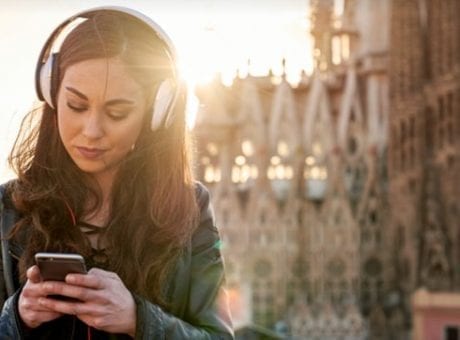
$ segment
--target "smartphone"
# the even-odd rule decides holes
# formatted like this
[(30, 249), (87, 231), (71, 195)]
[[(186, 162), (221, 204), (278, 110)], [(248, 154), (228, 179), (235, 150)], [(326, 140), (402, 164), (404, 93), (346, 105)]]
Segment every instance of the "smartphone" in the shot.
[(65, 281), (66, 274), (73, 273), (87, 274), (86, 267), (84, 258), (80, 254), (66, 253), (49, 253), (41, 252), (35, 254), (35, 260), (40, 270), (43, 280), (48, 281)]

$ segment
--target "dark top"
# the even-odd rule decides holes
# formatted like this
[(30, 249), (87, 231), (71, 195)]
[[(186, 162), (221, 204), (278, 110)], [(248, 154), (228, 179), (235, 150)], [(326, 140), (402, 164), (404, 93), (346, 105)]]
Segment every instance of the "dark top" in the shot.
[[(200, 223), (184, 250), (166, 286), (166, 298), (172, 308), (167, 312), (157, 305), (133, 293), (136, 305), (136, 332), (135, 339), (233, 339), (232, 325), (224, 288), (224, 269), (220, 249), (220, 241), (218, 231), (215, 225), (208, 192), (202, 184), (196, 183), (197, 198), (200, 208)], [(2, 245), (2, 260), (0, 268), (0, 307), (5, 299), (0, 317), (0, 339), (88, 339), (88, 328), (73, 316), (65, 316), (44, 324), (32, 330), (26, 330), (18, 314), (17, 303), (21, 287), (17, 279), (17, 259), (22, 255), (23, 243), (14, 240), (8, 241), (3, 240)], [(0, 193), (3, 197), (0, 215), (1, 221), (0, 225), (5, 235), (17, 219), (15, 210), (8, 202), (8, 197), (4, 194), (7, 183), (0, 187)], [(130, 339), (127, 335), (106, 334), (92, 329), (90, 339)], [(7, 286), (16, 291), (9, 298)]]

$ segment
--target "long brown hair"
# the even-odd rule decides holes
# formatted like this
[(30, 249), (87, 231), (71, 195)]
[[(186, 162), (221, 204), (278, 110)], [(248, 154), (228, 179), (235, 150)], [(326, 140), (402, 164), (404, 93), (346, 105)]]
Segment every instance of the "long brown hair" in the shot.
[[(190, 166), (185, 119), (185, 94), (181, 94), (175, 109), (175, 118), (171, 127), (151, 131), (150, 126), (152, 102), (145, 116), (145, 123), (133, 151), (129, 153), (119, 168), (112, 190), (111, 215), (105, 234), (110, 261), (108, 269), (117, 273), (129, 289), (163, 305), (165, 301), (162, 296), (165, 281), (181, 253), (196, 224), (198, 212), (192, 173)], [(89, 243), (81, 231), (72, 221), (72, 213), (78, 218), (87, 212), (85, 202), (96, 202), (93, 209), (101, 205), (101, 194), (93, 180), (76, 166), (67, 153), (59, 136), (55, 110), (45, 103), (41, 109), (32, 111), (24, 120), (9, 159), (11, 165), (17, 173), (18, 179), (12, 187), (12, 200), (21, 217), (15, 228), (15, 235), (27, 230), (27, 242), (20, 263), (21, 278), (25, 278), (25, 270), (33, 264), (33, 255), (38, 251), (78, 252), (87, 257), (91, 251)], [(171, 72), (170, 62), (161, 41), (155, 38), (149, 29), (125, 14), (101, 13), (77, 26), (64, 40), (58, 58), (60, 83), (67, 68), (75, 63), (89, 59), (118, 57), (123, 61), (133, 78), (141, 84), (147, 97), (151, 102), (159, 81)]]

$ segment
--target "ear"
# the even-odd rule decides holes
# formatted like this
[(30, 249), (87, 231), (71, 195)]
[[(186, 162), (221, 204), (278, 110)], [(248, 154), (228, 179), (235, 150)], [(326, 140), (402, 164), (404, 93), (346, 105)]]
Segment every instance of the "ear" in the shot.
[(172, 122), (169, 116), (173, 110), (173, 103), (176, 89), (171, 79), (166, 79), (160, 84), (156, 94), (153, 106), (153, 111), (151, 124), (151, 128), (153, 131), (156, 130), (164, 124), (169, 126)]

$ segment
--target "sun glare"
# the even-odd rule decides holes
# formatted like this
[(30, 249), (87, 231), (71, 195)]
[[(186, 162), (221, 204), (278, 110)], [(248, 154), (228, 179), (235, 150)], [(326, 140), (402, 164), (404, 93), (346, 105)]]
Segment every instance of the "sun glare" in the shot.
[(313, 62), (311, 56), (311, 42), (308, 34), (306, 12), (289, 12), (279, 13), (274, 11), (256, 15), (240, 15), (237, 21), (232, 15), (216, 14), (212, 20), (194, 27), (191, 22), (187, 22), (190, 18), (179, 17), (175, 19), (190, 27), (188, 35), (183, 32), (173, 32), (173, 38), (178, 49), (179, 59), (179, 69), (189, 88), (188, 125), (192, 129), (199, 106), (198, 100), (194, 95), (195, 86), (209, 83), (217, 77), (225, 86), (230, 86), (236, 77), (244, 78), (249, 74), (256, 76), (266, 75), (271, 71), (275, 76), (286, 75), (288, 81), (294, 85), (299, 82), (302, 70), (310, 73), (313, 67)]

